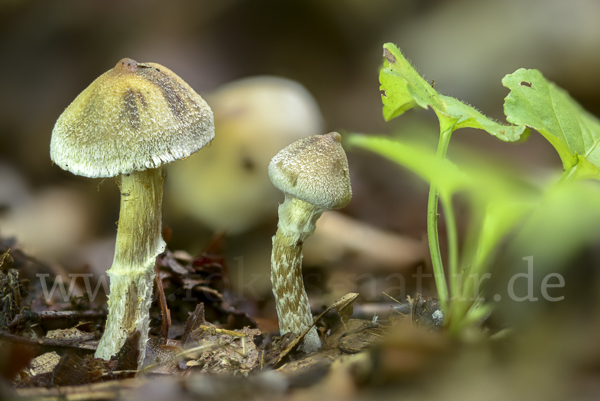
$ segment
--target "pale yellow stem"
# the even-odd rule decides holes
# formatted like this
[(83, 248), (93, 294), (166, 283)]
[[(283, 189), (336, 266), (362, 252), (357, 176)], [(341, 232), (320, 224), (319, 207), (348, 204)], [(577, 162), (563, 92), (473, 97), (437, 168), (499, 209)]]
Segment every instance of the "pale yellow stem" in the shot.
[(109, 312), (104, 333), (98, 346), (95, 356), (107, 360), (117, 353), (123, 345), (127, 337), (136, 331), (140, 332), (138, 368), (141, 368), (144, 357), (149, 328), (149, 310), (151, 302), (154, 280), (154, 266), (156, 257), (166, 249), (161, 233), (161, 210), (164, 176), (161, 168), (156, 168), (120, 176), (121, 204), (113, 266), (107, 271), (110, 281)]

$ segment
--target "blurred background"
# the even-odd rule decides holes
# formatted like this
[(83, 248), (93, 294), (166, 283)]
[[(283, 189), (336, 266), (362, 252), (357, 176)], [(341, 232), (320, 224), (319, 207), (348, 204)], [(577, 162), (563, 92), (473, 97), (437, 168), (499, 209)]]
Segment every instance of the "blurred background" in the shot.
[[(500, 85), (503, 76), (521, 67), (536, 68), (567, 91), (592, 113), (600, 114), (600, 23), (600, 3), (594, 0), (518, 0), (492, 1), (470, 0), (339, 0), (335, 1), (215, 0), (54, 1), (0, 0), (0, 235), (14, 236), (27, 251), (72, 271), (104, 272), (111, 265), (119, 206), (118, 191), (113, 179), (89, 179), (68, 173), (51, 164), (49, 146), (53, 124), (67, 105), (96, 78), (125, 57), (159, 63), (174, 71), (210, 102), (217, 118), (215, 143), (195, 156), (169, 165), (163, 219), (171, 249), (181, 249), (193, 255), (205, 250), (215, 233), (225, 232), (218, 249), (227, 256), (233, 288), (241, 295), (252, 295), (270, 310), (269, 265), (271, 238), (276, 229), (276, 206), (282, 198), (266, 181), (266, 164), (277, 151), (299, 137), (333, 131), (426, 136), (435, 139), (438, 123), (432, 112), (412, 112), (388, 124), (382, 118), (378, 79), (383, 43), (394, 42), (440, 93), (454, 96), (473, 105), (491, 117), (503, 120), (502, 104), (508, 90)], [(423, 238), (425, 234), (427, 186), (395, 165), (365, 152), (348, 150), (354, 197), (347, 208), (326, 218), (306, 247), (306, 270), (320, 272), (311, 289), (323, 296), (314, 302), (323, 303), (349, 290), (361, 290), (361, 274), (408, 272), (427, 261)], [(560, 160), (550, 145), (535, 132), (525, 144), (505, 144), (479, 131), (463, 130), (455, 134), (456, 142), (489, 152), (509, 164), (541, 173), (560, 170)], [(279, 77), (283, 92), (263, 96), (235, 91), (237, 80), (257, 76)], [(380, 285), (368, 279), (369, 287), (360, 292), (367, 301), (381, 299)], [(273, 85), (267, 81), (250, 81), (259, 87)], [(194, 210), (212, 203), (213, 210)], [(269, 109), (277, 122), (271, 124)]]

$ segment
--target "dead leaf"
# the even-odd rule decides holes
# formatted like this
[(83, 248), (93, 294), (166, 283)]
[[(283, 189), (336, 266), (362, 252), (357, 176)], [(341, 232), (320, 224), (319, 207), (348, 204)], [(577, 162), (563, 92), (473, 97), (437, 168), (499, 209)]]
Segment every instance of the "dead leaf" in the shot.
[(134, 333), (128, 336), (125, 342), (117, 354), (117, 363), (116, 370), (120, 371), (129, 370), (135, 371), (138, 367), (139, 349), (139, 344), (140, 332), (136, 330)]
[[(5, 273), (0, 270), (0, 330), (7, 331), (10, 324), (15, 316), (19, 314), (21, 307), (21, 286), (19, 282), (19, 272), (14, 269), (10, 269)], [(6, 259), (7, 252), (3, 258)]]
[(56, 366), (57, 366), (61, 359), (55, 351), (51, 352), (45, 353), (35, 358), (31, 361), (29, 371), (32, 376), (45, 373), (52, 372)]
[(46, 338), (53, 339), (71, 340), (74, 342), (81, 341), (81, 342), (85, 341), (94, 340), (94, 334), (85, 332), (78, 329), (74, 327), (75, 328), (61, 329), (51, 330), (47, 332)]
[(189, 317), (186, 322), (184, 330), (181, 341), (181, 344), (183, 348), (191, 342), (193, 338), (193, 332), (201, 326), (206, 325), (204, 313), (204, 303), (198, 303), (194, 311)]
[(359, 295), (358, 293), (350, 293), (345, 295), (333, 304), (331, 307), (337, 311), (341, 318), (345, 324), (353, 313), (353, 303)]
[(202, 353), (198, 361), (203, 363), (202, 372), (209, 373), (225, 373), (236, 374), (249, 372), (258, 366), (259, 362), (259, 351), (254, 342), (254, 336), (262, 336), (262, 332), (257, 329), (244, 328), (242, 331), (236, 331), (236, 335), (231, 335), (215, 332), (214, 334), (206, 332), (201, 336), (202, 343), (220, 343), (222, 347)]
[(66, 356), (62, 357), (60, 361), (56, 366), (54, 370), (54, 384), (58, 386), (76, 385), (87, 384), (91, 382), (91, 379), (88, 371), (86, 367), (86, 361), (75, 354), (67, 354)]

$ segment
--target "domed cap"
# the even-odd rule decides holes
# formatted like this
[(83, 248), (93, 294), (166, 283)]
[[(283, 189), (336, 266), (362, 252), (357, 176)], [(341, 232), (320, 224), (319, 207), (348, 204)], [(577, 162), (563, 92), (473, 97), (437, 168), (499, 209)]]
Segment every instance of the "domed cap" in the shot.
[(156, 63), (138, 63), (130, 59), (121, 59), (115, 67), (98, 78), (75, 99), (58, 119), (53, 130), (50, 149), (52, 160), (62, 168), (75, 174), (90, 177), (109, 177), (158, 167), (166, 163), (186, 157), (199, 150), (214, 138), (213, 114), (206, 102), (178, 76), (168, 69)]
[(301, 139), (293, 143), (282, 150), (272, 159), (268, 169), (270, 179), (275, 186), (285, 193), (328, 210), (341, 208), (347, 205), (351, 198), (351, 188), (347, 158), (341, 144), (341, 136), (335, 132), (324, 135), (316, 135)]

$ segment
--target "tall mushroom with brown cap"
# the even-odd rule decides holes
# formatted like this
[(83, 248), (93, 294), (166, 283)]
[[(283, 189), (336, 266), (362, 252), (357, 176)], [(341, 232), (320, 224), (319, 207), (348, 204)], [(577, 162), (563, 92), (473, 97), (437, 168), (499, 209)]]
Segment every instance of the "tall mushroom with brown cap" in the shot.
[(58, 119), (53, 130), (50, 149), (52, 161), (62, 168), (75, 174), (93, 178), (119, 176), (121, 204), (113, 266), (107, 271), (110, 278), (109, 312), (104, 333), (96, 351), (96, 357), (108, 359), (119, 351), (128, 335), (140, 331), (138, 367), (143, 361), (149, 326), (149, 310), (153, 287), (155, 258), (166, 249), (161, 234), (161, 209), (164, 174), (161, 165), (186, 157), (199, 150), (213, 139), (214, 132), (212, 111), (204, 100), (178, 76), (168, 69), (156, 63), (138, 63), (130, 59), (121, 59), (115, 67), (99, 77), (74, 100)]
[[(351, 189), (347, 158), (341, 144), (341, 137), (336, 131), (328, 134), (312, 136), (298, 140), (282, 150), (272, 159), (268, 169), (271, 182), (285, 194), (285, 199), (278, 209), (279, 217), (278, 230), (273, 239), (271, 278), (281, 334), (289, 332), (300, 334), (312, 325), (313, 321), (309, 301), (303, 285), (302, 272), (302, 246), (307, 237), (313, 234), (316, 227), (316, 222), (324, 211), (345, 207), (351, 199)], [(321, 343), (317, 332), (314, 326), (305, 337), (302, 347), (306, 353), (320, 349)]]

